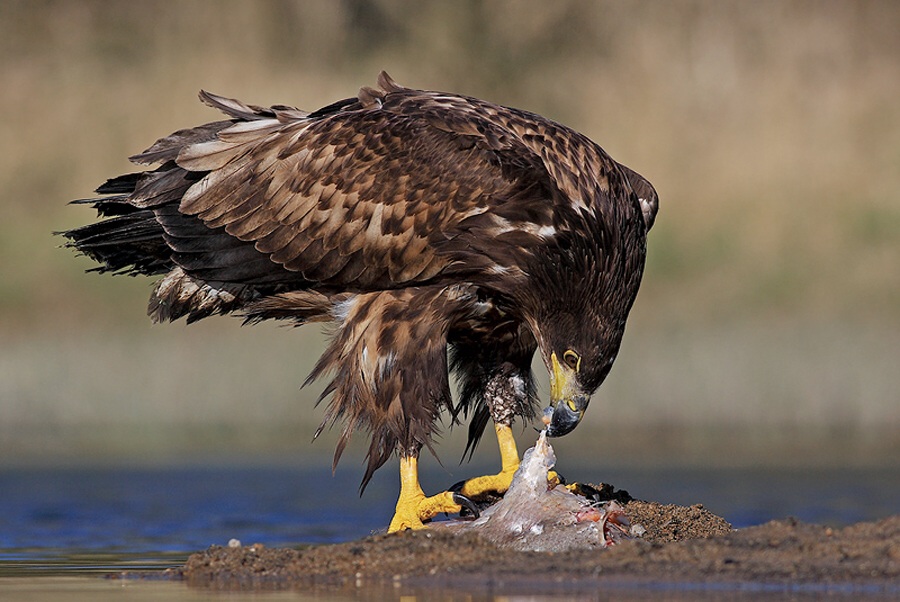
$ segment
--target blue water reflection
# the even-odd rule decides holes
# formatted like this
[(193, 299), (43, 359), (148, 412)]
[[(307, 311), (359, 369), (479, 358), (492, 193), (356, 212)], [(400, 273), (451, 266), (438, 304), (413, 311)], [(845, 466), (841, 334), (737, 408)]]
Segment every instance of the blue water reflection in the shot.
[(341, 541), (358, 537), (380, 527), (390, 512), (392, 491), (373, 491), (361, 502), (350, 476), (333, 478), (328, 469), (243, 468), (93, 469), (53, 469), (8, 470), (0, 472), (0, 548), (44, 547), (78, 549), (184, 551), (200, 549), (214, 543), (224, 544), (231, 538), (274, 545)]

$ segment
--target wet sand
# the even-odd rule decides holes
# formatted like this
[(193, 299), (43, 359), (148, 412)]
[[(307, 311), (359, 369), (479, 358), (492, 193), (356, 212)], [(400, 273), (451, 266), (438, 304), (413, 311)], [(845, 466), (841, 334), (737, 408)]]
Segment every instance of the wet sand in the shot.
[(386, 587), (459, 589), (468, 592), (489, 589), (496, 593), (526, 593), (593, 592), (605, 588), (748, 588), (871, 593), (900, 593), (900, 516), (835, 529), (786, 519), (738, 530), (699, 505), (687, 507), (632, 500), (624, 504), (629, 521), (646, 529), (640, 537), (634, 537), (609, 548), (552, 553), (503, 551), (471, 532), (458, 534), (439, 528), (389, 535), (374, 535), (358, 541), (296, 549), (278, 549), (255, 545), (228, 547), (215, 546), (192, 555), (183, 567), (169, 570), (167, 575), (195, 586), (222, 589), (318, 589), (362, 593)]

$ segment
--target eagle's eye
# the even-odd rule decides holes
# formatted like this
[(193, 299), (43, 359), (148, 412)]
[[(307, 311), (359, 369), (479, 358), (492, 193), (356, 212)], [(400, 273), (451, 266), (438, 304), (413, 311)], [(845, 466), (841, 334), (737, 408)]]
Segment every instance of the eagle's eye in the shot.
[(581, 359), (578, 353), (570, 349), (564, 352), (563, 357), (564, 363), (571, 369), (577, 372), (579, 370)]

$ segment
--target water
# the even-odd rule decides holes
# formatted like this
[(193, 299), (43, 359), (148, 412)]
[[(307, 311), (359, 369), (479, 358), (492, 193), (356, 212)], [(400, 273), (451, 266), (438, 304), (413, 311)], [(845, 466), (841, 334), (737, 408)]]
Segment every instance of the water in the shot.
[[(26, 592), (30, 586), (54, 590), (73, 576), (108, 573), (126, 569), (153, 570), (181, 564), (190, 552), (235, 539), (274, 546), (326, 543), (357, 539), (385, 527), (391, 515), (398, 485), (396, 475), (387, 468), (379, 472), (361, 499), (357, 490), (361, 471), (342, 467), (334, 476), (328, 467), (137, 467), (0, 469), (0, 590)], [(609, 481), (643, 499), (683, 504), (702, 503), (740, 528), (787, 516), (837, 526), (900, 513), (900, 471), (889, 469), (764, 470), (760, 469), (611, 469), (595, 474), (597, 467), (562, 471), (589, 481)], [(422, 478), (425, 491), (435, 491), (467, 475), (474, 475), (490, 467), (468, 465), (448, 470), (437, 468), (426, 471)]]
[(360, 537), (382, 526), (392, 509), (392, 492), (380, 482), (361, 500), (349, 471), (333, 476), (327, 468), (244, 467), (240, 468), (116, 468), (22, 469), (0, 471), (0, 548), (7, 554), (22, 550), (37, 551), (69, 550), (127, 552), (189, 552), (236, 538), (247, 543), (263, 543), (270, 546), (336, 542)]

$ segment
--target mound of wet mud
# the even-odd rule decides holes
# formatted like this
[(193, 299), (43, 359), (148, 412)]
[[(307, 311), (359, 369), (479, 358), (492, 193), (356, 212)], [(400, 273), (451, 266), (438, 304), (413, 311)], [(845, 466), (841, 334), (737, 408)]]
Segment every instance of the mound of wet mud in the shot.
[(215, 546), (191, 556), (184, 567), (169, 571), (172, 577), (184, 579), (191, 585), (221, 589), (275, 588), (322, 588), (346, 590), (385, 587), (491, 588), (511, 592), (593, 591), (605, 585), (702, 583), (765, 584), (796, 588), (808, 583), (817, 587), (858, 588), (862, 591), (895, 591), (900, 577), (900, 516), (836, 529), (786, 519), (735, 531), (721, 518), (698, 506), (685, 507), (634, 501), (624, 506), (631, 523), (645, 526), (644, 535), (604, 549), (551, 553), (502, 550), (474, 532), (455, 534), (447, 530), (429, 530), (368, 537), (359, 541), (299, 549), (272, 549), (259, 545), (236, 547)]

